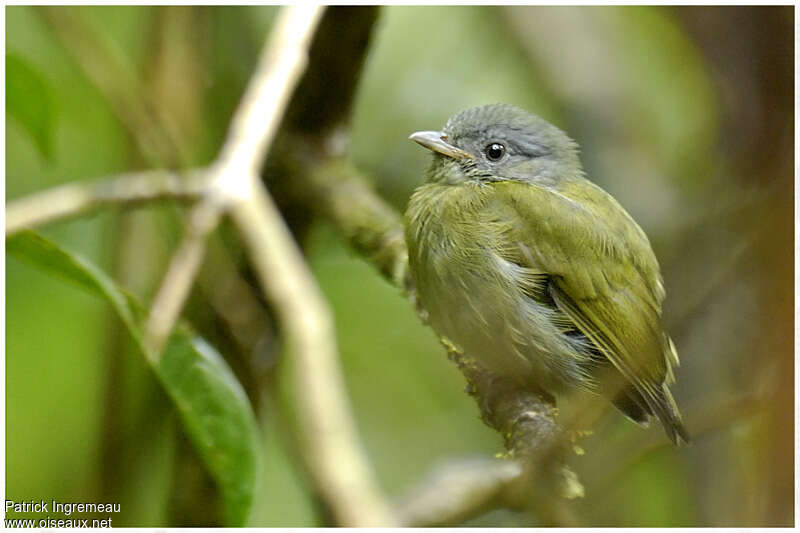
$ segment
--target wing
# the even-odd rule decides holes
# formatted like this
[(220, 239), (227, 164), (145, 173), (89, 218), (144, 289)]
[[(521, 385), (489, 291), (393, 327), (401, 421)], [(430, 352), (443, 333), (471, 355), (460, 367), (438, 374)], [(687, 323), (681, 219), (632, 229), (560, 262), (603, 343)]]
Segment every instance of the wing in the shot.
[(664, 291), (658, 264), (646, 235), (617, 202), (603, 190), (587, 181), (576, 187), (555, 191), (533, 185), (507, 182), (495, 184), (499, 213), (505, 213), (510, 229), (504, 240), (507, 248), (499, 252), (507, 258), (538, 272), (546, 273), (550, 277), (549, 292), (555, 304), (593, 344), (621, 375), (626, 386), (611, 395), (615, 402), (635, 419), (642, 419), (642, 411), (658, 416), (673, 441), (689, 440), (667, 386), (673, 379), (671, 367), (679, 363), (671, 341), (662, 330), (660, 317)]

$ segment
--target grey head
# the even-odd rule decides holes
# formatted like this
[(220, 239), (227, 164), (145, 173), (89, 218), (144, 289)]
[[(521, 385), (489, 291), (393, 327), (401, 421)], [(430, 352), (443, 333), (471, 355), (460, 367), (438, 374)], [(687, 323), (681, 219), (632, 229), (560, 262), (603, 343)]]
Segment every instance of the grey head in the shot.
[(435, 156), (428, 173), (428, 181), (452, 184), (516, 180), (547, 186), (555, 186), (564, 181), (582, 177), (577, 144), (559, 129), (541, 118), (520, 108), (506, 104), (493, 104), (464, 110), (450, 118), (442, 131), (424, 131), (411, 134), (410, 139), (433, 151)]

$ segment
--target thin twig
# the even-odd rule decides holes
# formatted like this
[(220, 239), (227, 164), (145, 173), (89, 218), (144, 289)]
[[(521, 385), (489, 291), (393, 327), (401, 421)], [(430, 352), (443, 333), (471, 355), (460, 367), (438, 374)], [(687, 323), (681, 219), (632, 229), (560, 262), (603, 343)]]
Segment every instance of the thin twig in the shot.
[(108, 204), (130, 204), (167, 198), (182, 200), (195, 200), (201, 195), (205, 187), (202, 170), (195, 170), (182, 175), (161, 170), (125, 174), (84, 182), (74, 182), (33, 194), (11, 202), (6, 208), (6, 237), (10, 236), (26, 228), (33, 227), (57, 220), (78, 215)]
[(216, 202), (207, 199), (194, 206), (189, 215), (183, 240), (177, 251), (173, 254), (169, 267), (153, 300), (146, 326), (146, 342), (154, 354), (160, 354), (179, 316), (202, 263), (205, 250), (205, 242), (208, 235), (217, 225), (221, 215), (221, 206)]
[(495, 506), (497, 501), (502, 499), (502, 493), (521, 478), (523, 470), (519, 463), (499, 459), (478, 458), (448, 463), (440, 466), (430, 473), (425, 479), (402, 496), (396, 507), (397, 516), (402, 517), (404, 527), (429, 527), (450, 526), (459, 524)]

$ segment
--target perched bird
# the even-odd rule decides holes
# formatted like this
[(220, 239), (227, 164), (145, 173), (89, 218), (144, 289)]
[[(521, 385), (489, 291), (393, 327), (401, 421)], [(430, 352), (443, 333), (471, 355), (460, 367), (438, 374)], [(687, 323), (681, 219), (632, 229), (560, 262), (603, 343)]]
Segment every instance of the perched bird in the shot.
[(537, 116), (511, 105), (497, 104), (464, 110), (450, 119), (442, 130), (412, 133), (410, 139), (433, 151), (433, 160), (427, 172), (427, 182), (412, 194), (405, 216), (405, 235), (408, 247), (410, 269), (418, 298), (435, 330), (494, 373), (514, 378), (553, 394), (576, 387), (602, 394), (631, 419), (643, 425), (655, 414), (674, 444), (690, 440), (668, 386), (674, 382), (672, 367), (679, 365), (674, 345), (661, 326), (661, 310), (665, 293), (658, 263), (645, 233), (613, 197), (585, 177), (578, 155), (578, 146), (565, 133)]

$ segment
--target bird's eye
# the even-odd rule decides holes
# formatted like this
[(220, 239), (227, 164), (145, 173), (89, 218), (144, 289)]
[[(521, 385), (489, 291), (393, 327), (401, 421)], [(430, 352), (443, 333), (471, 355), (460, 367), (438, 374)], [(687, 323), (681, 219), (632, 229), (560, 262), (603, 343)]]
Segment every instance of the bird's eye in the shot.
[(502, 158), (506, 151), (505, 145), (498, 143), (491, 143), (485, 147), (485, 154), (487, 158), (491, 161), (497, 161)]

